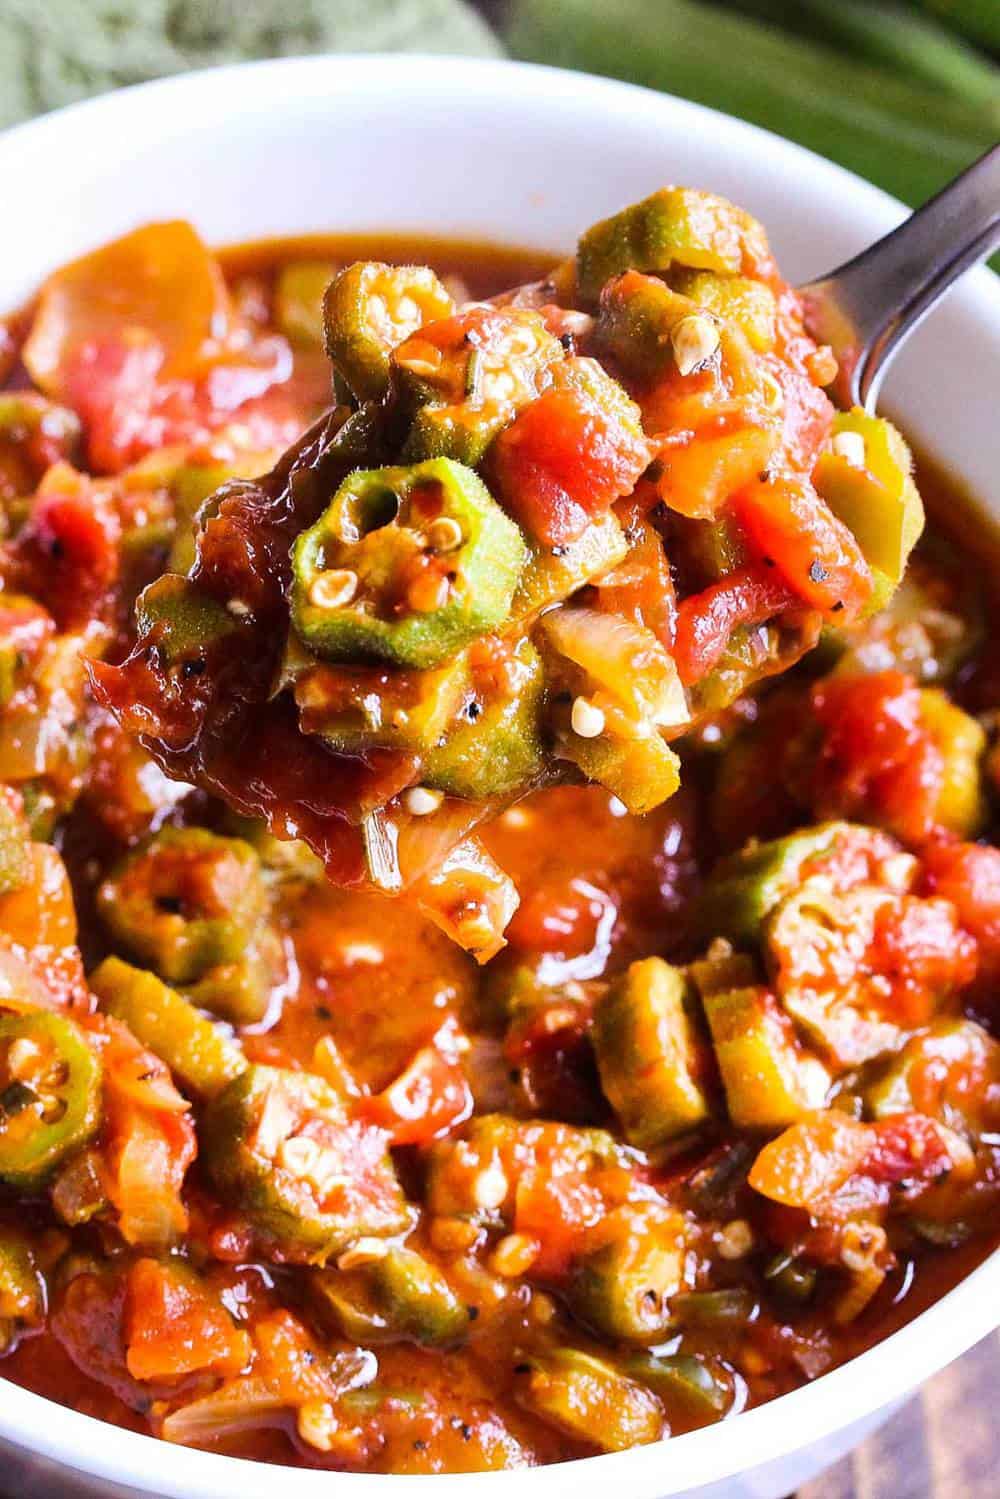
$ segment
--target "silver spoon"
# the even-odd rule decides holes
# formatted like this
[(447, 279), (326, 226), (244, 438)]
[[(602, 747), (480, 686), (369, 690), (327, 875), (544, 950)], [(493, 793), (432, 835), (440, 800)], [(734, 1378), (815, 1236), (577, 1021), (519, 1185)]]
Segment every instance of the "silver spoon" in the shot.
[(827, 276), (800, 287), (808, 329), (817, 341), (831, 346), (840, 366), (831, 393), (841, 407), (862, 406), (873, 412), (883, 376), (895, 352), (962, 273), (1000, 247), (1000, 143), (890, 233)]

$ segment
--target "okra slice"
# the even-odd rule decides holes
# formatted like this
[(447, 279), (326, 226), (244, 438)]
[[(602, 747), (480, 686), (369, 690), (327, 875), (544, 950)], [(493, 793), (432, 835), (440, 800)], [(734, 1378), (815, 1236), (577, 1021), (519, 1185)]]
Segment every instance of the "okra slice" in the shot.
[(987, 744), (985, 731), (980, 723), (953, 703), (944, 691), (935, 687), (921, 690), (921, 722), (940, 752), (942, 768), (941, 789), (934, 808), (934, 822), (963, 839), (971, 839), (981, 830), (986, 814), (981, 768)]
[(566, 1348), (532, 1355), (519, 1364), (514, 1387), (515, 1397), (523, 1406), (570, 1437), (590, 1444), (602, 1451), (616, 1451), (657, 1441), (663, 1433), (663, 1410), (654, 1394), (610, 1363), (575, 1349)]
[(202, 829), (165, 827), (125, 858), (97, 890), (97, 908), (111, 932), (130, 952), (150, 963), (162, 978), (176, 984), (194, 983), (215, 966), (241, 962), (266, 912), (267, 895), (257, 854), (244, 840), (224, 838)]
[(379, 399), (387, 392), (390, 382), (390, 355), (425, 324), (449, 317), (454, 311), (454, 302), (433, 271), (428, 266), (395, 266), (373, 261), (355, 263), (342, 270), (328, 285), (323, 304), (326, 350), (337, 372), (360, 401)]
[(601, 1225), (602, 1246), (577, 1264), (566, 1294), (573, 1313), (604, 1337), (631, 1343), (651, 1344), (663, 1339), (671, 1324), (670, 1300), (683, 1285), (686, 1246), (683, 1216), (667, 1209), (645, 1204), (625, 1206), (614, 1210)]
[(808, 1056), (799, 1045), (788, 1017), (783, 1014), (774, 996), (763, 988), (754, 986), (735, 990), (704, 993), (702, 999), (725, 1092), (730, 1119), (740, 1129), (780, 1130), (823, 1103), (830, 1083), (829, 1075), (818, 1059)]
[(531, 309), (475, 305), (452, 317), (424, 328), (395, 351), (392, 363), (404, 408), (412, 411), (412, 421), (403, 456), (410, 461), (447, 456), (476, 467), (491, 443), (522, 407), (534, 400), (548, 380), (552, 368), (564, 358), (563, 344), (547, 329), (541, 316)]
[(294, 685), (294, 697), (303, 731), (320, 737), (341, 753), (357, 754), (374, 747), (414, 752), (428, 752), (439, 742), (468, 695), (470, 679), (468, 662), (464, 653), (436, 668), (421, 670), (396, 669), (374, 666), (335, 666), (315, 661), (297, 674)]
[(738, 275), (767, 260), (769, 253), (765, 231), (755, 219), (723, 198), (707, 192), (681, 187), (667, 187), (591, 227), (580, 239), (577, 251), (577, 290), (583, 305), (593, 305), (607, 280), (627, 270), (664, 273), (676, 266)]
[(689, 985), (682, 971), (657, 957), (634, 962), (598, 1003), (593, 1016), (593, 1039), (603, 1090), (620, 1118), (627, 1141), (641, 1149), (651, 1149), (703, 1122), (710, 1115), (707, 1100), (697, 1077), (697, 1037), (689, 1012)]
[(599, 782), (622, 800), (630, 812), (641, 814), (652, 809), (673, 794), (679, 784), (679, 760), (663, 739), (664, 731), (677, 733), (690, 719), (685, 693), (673, 661), (651, 630), (625, 618), (583, 608), (565, 607), (548, 612), (540, 621), (539, 638), (545, 650), (550, 679), (555, 689), (551, 713), (558, 755), (575, 763), (588, 779)]
[(88, 1143), (96, 1133), (101, 1121), (101, 1064), (79, 1027), (67, 1017), (53, 1012), (39, 1010), (0, 1016), (0, 1180), (17, 1189), (30, 1192), (43, 1185), (65, 1158)]
[(474, 690), (442, 742), (426, 751), (421, 765), (422, 784), (475, 801), (507, 795), (541, 775), (545, 765), (542, 719), (545, 679), (541, 659), (529, 640), (521, 639), (508, 651), (493, 653), (494, 659), (473, 675)]
[(821, 498), (854, 535), (876, 578), (876, 607), (885, 602), (903, 575), (909, 555), (924, 528), (924, 513), (921, 498), (912, 477), (913, 463), (909, 448), (895, 427), (883, 418), (873, 417), (858, 407), (836, 415), (831, 446), (818, 458), (812, 480)]
[(506, 619), (513, 594), (529, 552), (518, 528), (502, 511), (478, 476), (461, 464), (444, 458), (404, 467), (357, 471), (344, 481), (324, 515), (295, 542), (291, 606), (294, 628), (304, 644), (323, 659), (356, 663), (380, 659), (405, 667), (433, 668)]
[(763, 920), (789, 891), (800, 882), (800, 871), (805, 863), (832, 849), (838, 837), (849, 825), (839, 823), (829, 823), (805, 829), (776, 840), (754, 844), (718, 862), (705, 885), (698, 905), (698, 926), (708, 938), (721, 936), (735, 942), (753, 943), (758, 940)]
[(729, 319), (741, 329), (753, 349), (759, 353), (768, 353), (773, 349), (776, 337), (777, 300), (771, 289), (760, 281), (738, 275), (720, 275), (712, 272), (680, 270), (671, 276), (672, 284), (682, 295), (718, 317)]
[(0, 1357), (13, 1351), (22, 1334), (40, 1326), (44, 1320), (46, 1308), (46, 1290), (43, 1278), (35, 1262), (27, 1238), (12, 1227), (4, 1226), (0, 1231)]
[(30, 882), (33, 868), (30, 846), (30, 831), (17, 793), (2, 787), (0, 791), (0, 895), (22, 888)]
[(401, 1232), (409, 1226), (409, 1211), (393, 1169), (382, 1131), (346, 1119), (342, 1100), (323, 1080), (310, 1074), (266, 1066), (250, 1066), (209, 1103), (200, 1119), (199, 1138), (203, 1163), (216, 1189), (230, 1206), (247, 1217), (259, 1234), (287, 1258), (321, 1264), (360, 1237), (387, 1237)]
[(322, 1318), (330, 1322), (335, 1331), (360, 1345), (405, 1340), (432, 1347), (455, 1344), (465, 1337), (469, 1324), (469, 1312), (436, 1265), (410, 1247), (394, 1245), (357, 1268), (345, 1270), (329, 1268), (317, 1272), (310, 1292)]
[(929, 1029), (913, 1037), (865, 1090), (866, 1105), (874, 1119), (915, 1111), (931, 1116), (969, 1141), (976, 1142), (982, 1133), (995, 1130), (1000, 1122), (1000, 1044), (976, 1022), (962, 1017), (937, 1020)]
[(282, 266), (275, 281), (273, 310), (275, 322), (280, 332), (295, 346), (305, 349), (320, 349), (324, 343), (324, 300), (326, 291), (338, 273), (338, 264), (326, 258), (303, 258), (293, 260)]
[(697, 304), (670, 287), (657, 277), (628, 271), (608, 282), (601, 291), (596, 331), (597, 342), (625, 373), (642, 382), (653, 381), (677, 365), (672, 336), (674, 331), (683, 320), (695, 316), (699, 311)]
[(122, 1021), (135, 1037), (166, 1063), (184, 1090), (205, 1098), (214, 1096), (243, 1071), (247, 1064), (241, 1049), (185, 998), (148, 971), (138, 969), (113, 956), (105, 959), (89, 977), (89, 986), (98, 999), (103, 1011)]
[(581, 535), (573, 541), (552, 548), (536, 546), (531, 549), (511, 604), (510, 621), (512, 625), (531, 620), (552, 604), (561, 603), (590, 581), (613, 569), (628, 556), (628, 544), (618, 520), (610, 513), (591, 523)]
[(171, 667), (198, 662), (203, 670), (206, 656), (218, 643), (237, 630), (237, 622), (225, 607), (185, 577), (167, 572), (145, 588), (136, 601), (135, 613), (137, 633), (151, 642), (162, 652), (166, 664)]
[(879, 911), (895, 902), (893, 893), (878, 885), (863, 884), (844, 892), (834, 892), (811, 880), (781, 900), (763, 924), (764, 954), (782, 1007), (838, 1069), (857, 1067), (896, 1048), (902, 1039), (899, 1024), (881, 1014), (865, 984), (865, 956), (873, 946)]
[(71, 460), (80, 442), (81, 424), (76, 413), (33, 392), (0, 392), (0, 503), (33, 494), (45, 470), (61, 459)]

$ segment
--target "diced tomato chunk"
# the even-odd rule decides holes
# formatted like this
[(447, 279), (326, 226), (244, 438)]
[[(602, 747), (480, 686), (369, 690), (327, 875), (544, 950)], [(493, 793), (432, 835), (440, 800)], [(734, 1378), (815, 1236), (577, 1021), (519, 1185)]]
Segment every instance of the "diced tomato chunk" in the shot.
[(119, 523), (106, 497), (83, 475), (62, 462), (50, 469), (37, 493), (26, 524), (9, 546), (6, 565), (15, 580), (46, 604), (61, 630), (77, 629), (88, 623), (100, 610), (118, 576)]
[(429, 1045), (418, 1052), (403, 1073), (384, 1092), (362, 1101), (358, 1111), (361, 1118), (388, 1131), (393, 1145), (427, 1144), (454, 1128), (473, 1113), (474, 1101), (459, 1055), (460, 1036), (455, 1021), (448, 1021), (437, 1032)]
[(134, 1378), (145, 1381), (177, 1378), (202, 1370), (231, 1375), (237, 1373), (249, 1360), (250, 1346), (248, 1335), (237, 1327), (222, 1305), (185, 1268), (143, 1257), (132, 1266), (128, 1278), (124, 1316), (127, 1369)]
[(993, 846), (943, 840), (931, 842), (923, 853), (923, 879), (926, 890), (951, 902), (964, 929), (974, 937), (978, 945), (980, 973), (984, 986), (989, 987), (1000, 978), (1000, 850)]
[(648, 444), (642, 436), (626, 427), (615, 415), (577, 390), (551, 388), (525, 407), (494, 443), (491, 453), (491, 471), (502, 503), (532, 537), (549, 545), (560, 545), (579, 537), (591, 521), (605, 515), (617, 499), (631, 491), (650, 459)]
[(853, 619), (871, 598), (874, 579), (854, 535), (831, 511), (807, 480), (786, 475), (770, 480), (759, 480), (747, 486), (734, 500), (734, 510), (743, 525), (748, 542), (765, 564), (774, 567), (792, 590), (810, 606), (839, 619)]
[(700, 593), (683, 600), (678, 611), (674, 655), (681, 679), (687, 685), (700, 680), (712, 670), (722, 656), (733, 631), (737, 626), (760, 624), (797, 603), (796, 599), (784, 582), (776, 576), (747, 569), (741, 569), (724, 577)]
[(958, 927), (954, 905), (947, 901), (904, 896), (896, 903), (887, 904), (878, 913), (875, 926), (874, 959), (877, 971), (891, 984), (891, 1003), (885, 1007), (900, 1024), (911, 1027), (926, 1024), (933, 1018), (943, 996), (953, 995), (968, 987), (976, 976), (977, 950), (975, 939)]
[(813, 773), (812, 808), (819, 816), (843, 816), (874, 820), (906, 840), (920, 842), (933, 830), (935, 809), (940, 799), (944, 770), (942, 754), (923, 724), (921, 692), (912, 678), (895, 670), (863, 676), (830, 676), (817, 683), (811, 694), (812, 713), (823, 734), (818, 763)]

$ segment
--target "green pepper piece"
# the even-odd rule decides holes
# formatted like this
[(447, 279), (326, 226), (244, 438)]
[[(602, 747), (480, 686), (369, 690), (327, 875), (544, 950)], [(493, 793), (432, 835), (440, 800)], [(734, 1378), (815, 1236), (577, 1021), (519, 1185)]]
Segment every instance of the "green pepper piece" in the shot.
[(274, 287), (273, 316), (278, 329), (293, 345), (305, 349), (321, 349), (324, 343), (324, 297), (339, 268), (336, 263), (326, 258), (304, 258), (289, 261), (280, 268)]
[(327, 352), (336, 370), (360, 401), (379, 399), (386, 394), (390, 383), (390, 357), (393, 351), (425, 324), (449, 317), (454, 311), (454, 302), (433, 271), (428, 266), (392, 266), (378, 262), (356, 262), (340, 272), (326, 290), (323, 308)]
[(679, 784), (679, 760), (663, 739), (662, 730), (677, 731), (689, 721), (686, 697), (673, 661), (651, 630), (630, 620), (591, 609), (561, 607), (542, 616), (538, 636), (547, 649), (550, 678), (558, 689), (552, 701), (552, 717), (557, 739), (557, 754), (577, 765), (586, 777), (605, 786), (635, 814), (645, 813), (671, 796)]
[(420, 777), (425, 785), (477, 801), (507, 795), (539, 777), (545, 766), (541, 727), (545, 682), (541, 659), (527, 638), (520, 640), (497, 670), (488, 671), (484, 682), (477, 677), (474, 692), (441, 743), (425, 752)]
[(148, 586), (137, 598), (135, 611), (137, 632), (142, 638), (152, 633), (152, 641), (163, 654), (168, 667), (204, 659), (206, 651), (238, 628), (237, 623), (224, 606), (185, 577), (167, 573)]
[(574, 1271), (566, 1295), (573, 1313), (602, 1336), (630, 1343), (651, 1344), (663, 1339), (671, 1324), (670, 1298), (675, 1296), (683, 1281), (686, 1248), (683, 1215), (647, 1205), (627, 1205), (614, 1210), (604, 1219), (601, 1228), (602, 1247), (582, 1260)]
[(580, 239), (577, 252), (577, 289), (583, 305), (593, 305), (608, 279), (625, 271), (664, 272), (678, 266), (737, 275), (768, 256), (767, 238), (761, 225), (748, 214), (722, 198), (707, 192), (681, 187), (668, 187), (590, 228)]
[(663, 1430), (663, 1410), (654, 1394), (607, 1362), (572, 1348), (562, 1348), (541, 1354), (534, 1354), (518, 1365), (514, 1387), (515, 1397), (523, 1406), (570, 1437), (590, 1444), (603, 1451), (617, 1451), (659, 1440)]
[(136, 955), (149, 962), (166, 981), (179, 984), (193, 983), (216, 965), (236, 963), (243, 959), (267, 907), (259, 860), (252, 848), (242, 840), (223, 838), (202, 829), (165, 827), (127, 856), (97, 890), (97, 908), (114, 936)]
[(535, 399), (566, 352), (536, 311), (522, 308), (474, 305), (455, 317), (420, 332), (395, 351), (392, 361), (404, 406), (412, 411), (412, 423), (402, 454), (407, 461), (449, 456), (473, 468), (480, 463), (492, 441), (525, 405)]
[(750, 1290), (744, 1287), (729, 1287), (711, 1291), (686, 1292), (675, 1296), (672, 1306), (677, 1319), (686, 1326), (716, 1328), (732, 1325), (744, 1328), (754, 1320), (758, 1311), (757, 1299)]
[(701, 995), (725, 1091), (730, 1118), (739, 1129), (780, 1130), (810, 1110), (823, 1104), (830, 1078), (818, 1060), (804, 1054), (772, 994), (762, 988), (752, 987)]
[[(393, 669), (379, 666), (332, 666), (309, 657), (310, 664), (298, 670), (294, 684), (294, 696), (303, 732), (319, 736), (341, 753), (358, 754), (375, 747), (412, 752), (428, 751), (439, 742), (469, 692), (469, 664), (464, 653), (437, 668), (422, 670)], [(293, 635), (289, 647), (302, 651)]]
[(580, 536), (571, 542), (553, 548), (533, 547), (518, 583), (510, 609), (510, 625), (516, 625), (532, 619), (553, 604), (562, 602), (590, 581), (610, 571), (628, 556), (628, 544), (616, 517), (610, 512), (588, 526)]
[(285, 1257), (321, 1264), (360, 1236), (385, 1237), (402, 1232), (409, 1224), (409, 1213), (380, 1130), (346, 1119), (342, 1100), (317, 1076), (269, 1066), (250, 1066), (206, 1105), (199, 1130), (202, 1159), (213, 1184), (227, 1203), (248, 1218), (267, 1243), (276, 1245)]
[[(912, 478), (912, 456), (900, 433), (887, 421), (857, 408), (836, 414), (832, 447), (821, 455), (813, 470), (813, 483), (834, 514), (850, 528), (882, 588), (878, 590), (876, 607), (884, 603), (903, 576), (907, 559), (923, 529), (924, 513), (920, 496)], [(847, 442), (852, 442), (859, 452), (844, 451)]]
[(816, 1288), (817, 1274), (815, 1267), (809, 1265), (799, 1256), (788, 1253), (779, 1253), (770, 1260), (763, 1271), (764, 1278), (778, 1295), (787, 1301), (802, 1303), (810, 1300)]
[[(101, 1121), (101, 1065), (78, 1026), (62, 1014), (41, 1010), (0, 1016), (0, 1074), (6, 1078), (0, 1094), (0, 1180), (25, 1192), (41, 1187), (67, 1156), (87, 1143), (95, 1134)], [(28, 1062), (19, 1057), (16, 1076), (11, 1067), (11, 1048), (18, 1042), (27, 1042)]]
[(468, 643), (505, 620), (528, 551), (519, 530), (496, 503), (475, 473), (450, 459), (435, 459), (415, 466), (358, 471), (344, 481), (326, 512), (295, 544), (291, 605), (294, 628), (305, 645), (325, 659), (356, 663), (374, 659), (417, 668), (437, 667)]
[(702, 1123), (709, 1115), (706, 1097), (695, 1075), (697, 1040), (688, 1009), (688, 984), (682, 972), (658, 957), (634, 962), (598, 1003), (593, 1018), (593, 1040), (603, 1089), (621, 1119), (627, 1141), (642, 1149), (651, 1149)]
[(6, 1226), (0, 1229), (0, 1356), (13, 1351), (23, 1333), (41, 1326), (44, 1320), (46, 1307), (46, 1289), (44, 1280), (36, 1264), (27, 1238), (13, 1228)]
[(113, 956), (105, 959), (89, 978), (89, 985), (105, 1012), (122, 1021), (135, 1037), (165, 1062), (184, 1089), (203, 1097), (212, 1097), (243, 1071), (247, 1064), (241, 1050), (187, 1000), (148, 971), (137, 969)]
[(702, 892), (697, 917), (700, 930), (710, 938), (721, 936), (735, 942), (755, 943), (759, 938), (762, 922), (786, 894), (799, 883), (801, 866), (832, 848), (837, 837), (850, 826), (843, 823), (825, 823), (764, 843), (752, 843), (742, 850), (721, 860), (715, 867)]
[(712, 272), (680, 270), (672, 274), (671, 281), (678, 292), (714, 315), (731, 320), (742, 330), (755, 352), (768, 353), (773, 349), (776, 338), (777, 303), (774, 293), (763, 282), (736, 275), (720, 275)]
[(964, 1138), (976, 1141), (983, 1132), (996, 1130), (1000, 1124), (1000, 1043), (974, 1021), (963, 1018), (944, 1018), (936, 1021), (926, 1030), (912, 1037), (899, 1053), (865, 1089), (865, 1099), (870, 1115), (878, 1120), (914, 1110), (932, 1116)]
[(313, 1299), (338, 1333), (360, 1344), (407, 1340), (435, 1348), (460, 1342), (468, 1332), (469, 1312), (438, 1267), (418, 1252), (405, 1246), (390, 1246), (385, 1253), (358, 1268), (317, 1271), (312, 1288)]
[(668, 1412), (679, 1408), (686, 1422), (706, 1423), (721, 1418), (732, 1403), (734, 1391), (731, 1380), (723, 1373), (715, 1370), (704, 1358), (689, 1354), (659, 1355), (639, 1354), (627, 1361), (626, 1370), (630, 1375), (651, 1389), (664, 1403)]

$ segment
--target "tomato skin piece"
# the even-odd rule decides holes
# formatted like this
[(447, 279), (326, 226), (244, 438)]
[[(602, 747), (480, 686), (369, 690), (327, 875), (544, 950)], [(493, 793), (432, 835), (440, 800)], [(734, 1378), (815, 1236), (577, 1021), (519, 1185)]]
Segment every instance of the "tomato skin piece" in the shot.
[(732, 632), (737, 626), (760, 624), (798, 602), (782, 580), (772, 574), (762, 574), (749, 567), (727, 575), (701, 592), (684, 600), (678, 610), (674, 651), (674, 656), (682, 682), (686, 685), (699, 681), (711, 671), (722, 655)]
[(579, 390), (562, 388), (548, 390), (525, 407), (494, 443), (490, 454), (490, 471), (499, 497), (507, 510), (531, 537), (549, 545), (562, 545), (579, 537), (590, 522), (605, 515), (617, 499), (630, 492), (650, 460), (648, 443)]
[(383, 1092), (362, 1101), (357, 1111), (359, 1117), (388, 1131), (392, 1145), (424, 1145), (446, 1134), (470, 1117), (474, 1108), (474, 1100), (458, 1054), (459, 1032), (453, 1019), (440, 1027), (429, 1045), (418, 1051), (404, 1072)]
[(911, 677), (893, 670), (862, 676), (829, 677), (816, 684), (811, 695), (812, 716), (824, 733), (810, 799), (813, 810), (820, 817), (835, 815), (875, 821), (910, 843), (920, 843), (931, 834), (944, 776), (943, 756), (922, 722), (921, 692)]
[(759, 480), (747, 486), (734, 500), (734, 512), (742, 524), (749, 544), (767, 564), (772, 563), (791, 589), (810, 606), (843, 622), (855, 617), (870, 600), (874, 585), (870, 569), (851, 531), (834, 516), (807, 479), (784, 475), (771, 481)]
[(944, 898), (954, 904), (960, 924), (976, 941), (978, 947), (980, 980), (987, 989), (1000, 977), (1000, 850), (992, 846), (942, 839), (931, 842), (923, 852), (923, 886), (927, 892)]

